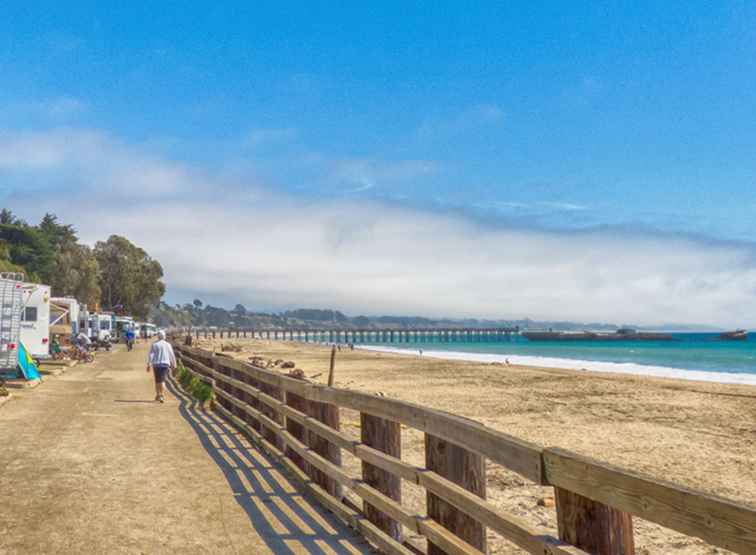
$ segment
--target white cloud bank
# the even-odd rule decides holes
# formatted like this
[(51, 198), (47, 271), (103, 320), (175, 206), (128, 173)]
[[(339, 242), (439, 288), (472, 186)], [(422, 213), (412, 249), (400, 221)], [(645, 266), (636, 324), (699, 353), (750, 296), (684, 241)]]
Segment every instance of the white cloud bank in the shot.
[[(0, 133), (0, 182), (17, 184), (2, 203), (32, 218), (49, 209), (75, 225), (89, 242), (116, 233), (125, 234), (163, 263), (169, 289), (262, 309), (301, 306), (338, 308), (353, 313), (378, 313), (628, 322), (646, 324), (669, 322), (756, 326), (756, 249), (750, 244), (720, 243), (686, 237), (600, 231), (559, 233), (526, 229), (500, 229), (461, 217), (370, 201), (336, 200), (310, 202), (253, 185), (223, 183), (189, 166), (161, 159), (119, 142), (106, 135), (90, 131), (64, 130), (47, 133)], [(30, 176), (59, 192), (40, 204), (38, 195), (24, 195), (24, 179)]]

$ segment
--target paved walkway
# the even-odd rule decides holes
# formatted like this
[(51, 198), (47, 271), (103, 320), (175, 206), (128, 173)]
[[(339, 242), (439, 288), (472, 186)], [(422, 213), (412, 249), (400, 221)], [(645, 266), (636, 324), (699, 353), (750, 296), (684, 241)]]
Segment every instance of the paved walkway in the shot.
[(298, 493), (279, 468), (215, 415), (199, 411), (193, 402), (173, 389), (163, 405), (154, 402), (152, 381), (145, 371), (146, 346), (142, 345), (130, 354), (122, 351), (101, 355), (94, 364), (74, 367), (61, 376), (49, 378), (37, 388), (15, 393), (15, 398), (0, 408), (0, 553), (189, 553), (354, 555), (370, 553), (366, 544), (345, 526)]

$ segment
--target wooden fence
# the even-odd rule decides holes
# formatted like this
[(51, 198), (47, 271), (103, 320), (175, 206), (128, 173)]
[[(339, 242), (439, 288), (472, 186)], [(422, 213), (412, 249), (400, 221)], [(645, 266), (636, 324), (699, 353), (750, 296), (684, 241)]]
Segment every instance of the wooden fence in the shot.
[[(487, 527), (531, 554), (587, 554), (626, 555), (634, 553), (633, 515), (737, 553), (756, 554), (756, 508), (737, 503), (602, 463), (562, 449), (542, 448), (461, 417), (397, 400), (349, 390), (318, 385), (202, 350), (175, 344), (178, 357), (192, 373), (212, 386), (216, 395), (216, 410), (282, 463), (327, 508), (354, 527), (383, 552), (392, 555), (417, 555), (417, 550), (402, 540), (402, 527), (427, 539), (429, 555), (485, 555)], [(559, 538), (555, 538), (520, 518), (507, 513), (486, 501), (485, 459), (516, 472), (536, 484), (554, 486)], [(401, 425), (425, 433), (425, 468), (418, 468), (401, 459)], [(427, 496), (427, 515), (415, 514), (402, 504), (402, 479), (423, 487)], [(361, 441), (356, 441), (340, 431), (340, 407), (360, 412)], [(341, 467), (342, 449), (362, 460), (362, 477), (353, 477)], [(364, 501), (362, 508), (347, 502), (342, 494), (345, 487)]]

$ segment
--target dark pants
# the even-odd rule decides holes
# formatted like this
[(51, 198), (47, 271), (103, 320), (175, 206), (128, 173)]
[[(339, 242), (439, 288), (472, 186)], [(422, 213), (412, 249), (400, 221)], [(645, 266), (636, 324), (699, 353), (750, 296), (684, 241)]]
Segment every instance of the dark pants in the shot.
[(166, 378), (169, 367), (168, 365), (164, 365), (153, 365), (153, 370), (155, 382), (162, 383), (166, 381)]

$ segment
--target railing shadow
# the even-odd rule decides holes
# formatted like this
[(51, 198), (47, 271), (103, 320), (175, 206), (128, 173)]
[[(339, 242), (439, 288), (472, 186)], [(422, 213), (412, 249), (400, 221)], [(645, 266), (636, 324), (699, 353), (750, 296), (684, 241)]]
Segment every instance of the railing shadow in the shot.
[(335, 517), (321, 509), (295, 489), (284, 473), (268, 456), (249, 444), (243, 436), (227, 422), (211, 412), (202, 410), (197, 401), (186, 396), (172, 381), (167, 381), (168, 390), (179, 400), (179, 412), (195, 432), (206, 451), (222, 471), (234, 494), (235, 499), (246, 513), (257, 533), (274, 554), (341, 555), (367, 554), (371, 552), (366, 542)]

